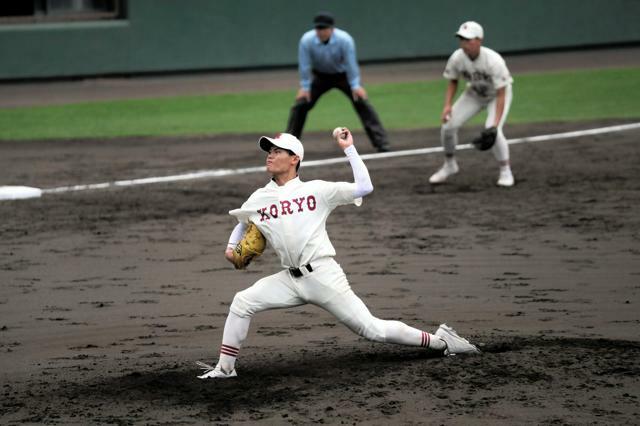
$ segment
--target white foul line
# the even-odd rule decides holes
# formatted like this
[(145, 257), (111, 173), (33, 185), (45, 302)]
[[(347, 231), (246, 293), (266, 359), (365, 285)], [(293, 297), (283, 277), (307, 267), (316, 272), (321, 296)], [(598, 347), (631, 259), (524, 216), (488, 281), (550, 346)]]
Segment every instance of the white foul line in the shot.
[[(191, 180), (216, 178), (228, 176), (267, 171), (265, 165), (245, 168), (205, 170), (170, 176), (144, 178), (92, 184), (56, 187), (42, 190), (42, 194), (50, 194), (99, 189), (122, 187)], [(510, 145), (559, 139), (563, 139), (614, 132), (626, 131), (640, 128), (640, 123), (630, 123), (632, 124), (619, 125), (600, 128), (543, 135), (508, 140)], [(443, 151), (443, 147), (431, 147), (426, 148), (360, 155), (363, 160), (373, 160), (398, 157), (429, 154)], [(302, 167), (315, 167), (338, 163), (347, 162), (347, 157), (332, 158), (302, 162)], [(473, 148), (471, 144), (457, 145), (457, 150), (464, 150)]]

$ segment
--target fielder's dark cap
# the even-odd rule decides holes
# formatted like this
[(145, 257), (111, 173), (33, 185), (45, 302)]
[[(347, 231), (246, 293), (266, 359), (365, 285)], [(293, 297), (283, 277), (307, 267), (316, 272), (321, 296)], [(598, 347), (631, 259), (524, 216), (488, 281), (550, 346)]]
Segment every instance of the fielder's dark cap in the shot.
[(314, 18), (313, 22), (315, 28), (324, 28), (333, 27), (334, 25), (334, 18), (332, 14), (328, 12), (319, 12)]

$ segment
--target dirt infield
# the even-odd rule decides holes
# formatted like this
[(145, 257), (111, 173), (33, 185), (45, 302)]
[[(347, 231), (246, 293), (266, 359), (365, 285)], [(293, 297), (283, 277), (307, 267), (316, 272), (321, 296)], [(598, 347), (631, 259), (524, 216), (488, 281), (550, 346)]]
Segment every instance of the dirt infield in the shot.
[[(227, 310), (234, 293), (279, 268), (271, 250), (246, 272), (235, 272), (221, 256), (234, 220), (227, 214), (267, 179), (260, 173), (226, 178), (46, 196), (35, 200), (0, 203), (0, 372), (2, 379), (0, 423), (124, 424), (267, 423), (490, 424), (636, 423), (640, 410), (640, 353), (638, 295), (640, 287), (640, 151), (637, 142), (640, 132), (632, 132), (513, 146), (512, 153), (517, 185), (507, 190), (496, 187), (497, 170), (489, 153), (460, 152), (461, 173), (451, 183), (434, 189), (426, 181), (441, 160), (438, 156), (418, 156), (367, 162), (376, 188), (361, 208), (341, 206), (329, 219), (328, 230), (353, 287), (378, 317), (400, 320), (432, 331), (443, 321), (482, 346), (483, 355), (442, 359), (422, 350), (367, 342), (357, 337), (322, 310), (311, 306), (257, 315), (238, 363), (238, 380), (222, 382), (198, 382), (194, 360), (215, 361)], [(2, 143), (0, 183), (46, 187), (172, 174), (201, 169), (262, 165), (263, 158), (256, 148), (257, 135), (187, 139)], [(508, 137), (516, 137), (603, 126), (620, 121), (507, 126)], [(438, 146), (438, 130), (393, 133), (394, 149)], [(341, 155), (326, 135), (308, 134), (305, 140), (309, 160)], [(347, 164), (301, 170), (303, 179), (351, 179)], [(372, 152), (367, 140), (358, 133), (360, 152)]]

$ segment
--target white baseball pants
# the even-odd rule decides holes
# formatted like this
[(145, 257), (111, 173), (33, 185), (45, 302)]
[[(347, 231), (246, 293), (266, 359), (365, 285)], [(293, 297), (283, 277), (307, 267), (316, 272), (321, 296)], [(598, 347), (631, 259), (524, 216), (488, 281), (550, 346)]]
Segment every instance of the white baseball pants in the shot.
[(422, 331), (408, 326), (398, 321), (386, 321), (374, 317), (360, 298), (353, 292), (341, 267), (331, 257), (312, 262), (314, 272), (308, 273), (302, 268), (305, 275), (299, 278), (293, 278), (289, 272), (285, 270), (257, 281), (253, 286), (236, 294), (229, 311), (241, 317), (249, 317), (260, 311), (298, 306), (309, 303), (316, 305), (328, 311), (355, 333), (373, 341), (419, 346), (421, 343)]
[(295, 278), (286, 270), (261, 279), (249, 288), (237, 293), (233, 300), (225, 326), (220, 354), (219, 365), (226, 371), (230, 371), (234, 368), (235, 360), (248, 333), (251, 317), (258, 312), (271, 309), (289, 308), (309, 303), (316, 305), (328, 311), (355, 333), (370, 340), (412, 346), (420, 346), (437, 350), (445, 350), (445, 344), (440, 338), (397, 321), (379, 319), (373, 316), (363, 302), (352, 290), (340, 265), (331, 257), (312, 262), (313, 272), (308, 273), (303, 267), (304, 276)]
[[(442, 125), (441, 130), (441, 141), (446, 154), (450, 155), (454, 155), (458, 141), (458, 131), (460, 127), (483, 109), (487, 108), (487, 118), (485, 122), (485, 128), (492, 127), (496, 116), (496, 99), (482, 100), (467, 88), (453, 105), (450, 120)], [(512, 86), (508, 85), (505, 90), (505, 101), (504, 110), (497, 131), (496, 144), (492, 147), (492, 151), (497, 161), (509, 161), (509, 151), (508, 144), (502, 129), (508, 115), (512, 100)]]

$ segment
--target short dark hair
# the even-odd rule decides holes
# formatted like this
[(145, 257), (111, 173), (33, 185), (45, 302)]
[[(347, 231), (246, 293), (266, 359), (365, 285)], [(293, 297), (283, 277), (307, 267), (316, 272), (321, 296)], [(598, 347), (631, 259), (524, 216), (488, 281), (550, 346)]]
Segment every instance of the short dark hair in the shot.
[(319, 12), (314, 18), (313, 22), (315, 28), (326, 28), (334, 26), (334, 18), (332, 14), (328, 12)]
[[(296, 165), (296, 173), (299, 170), (301, 162), (300, 158), (298, 162)], [(290, 154), (288, 155), (294, 156), (298, 154), (296, 154), (290, 150), (285, 150)]]

